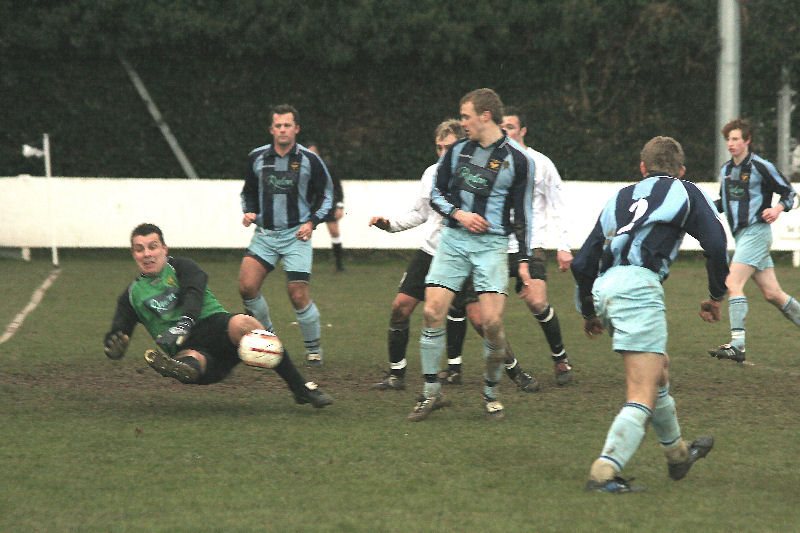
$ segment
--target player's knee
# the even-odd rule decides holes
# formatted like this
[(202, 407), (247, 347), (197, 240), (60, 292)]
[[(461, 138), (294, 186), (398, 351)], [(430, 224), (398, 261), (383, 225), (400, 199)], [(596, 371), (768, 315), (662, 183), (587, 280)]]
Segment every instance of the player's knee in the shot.
[(528, 307), (531, 312), (537, 315), (542, 314), (546, 310), (548, 306), (548, 302), (546, 298), (538, 297), (534, 297), (527, 301), (526, 302)]
[(484, 321), (482, 325), (483, 332), (486, 339), (493, 343), (498, 343), (501, 339), (501, 334), (503, 330), (502, 321), (498, 318), (493, 318)]
[(426, 327), (439, 327), (443, 325), (445, 318), (446, 313), (445, 313), (440, 309), (435, 306), (426, 303), (423, 313), (423, 321)]
[(414, 307), (398, 303), (393, 303), (390, 319), (390, 325), (399, 325), (408, 324), (411, 315)]

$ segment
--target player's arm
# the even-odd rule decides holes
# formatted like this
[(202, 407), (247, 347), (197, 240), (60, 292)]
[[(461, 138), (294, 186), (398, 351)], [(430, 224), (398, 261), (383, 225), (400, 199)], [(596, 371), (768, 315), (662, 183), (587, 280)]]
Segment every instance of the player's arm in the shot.
[(453, 178), (452, 173), (453, 150), (456, 145), (454, 143), (446, 152), (437, 164), (430, 191), (430, 207), (445, 218), (452, 218), (458, 209), (448, 198), (448, 194), (450, 183)]
[(683, 182), (689, 197), (690, 208), (684, 223), (684, 228), (688, 234), (697, 239), (706, 258), (706, 267), (708, 279), (709, 298), (701, 303), (700, 315), (704, 320), (712, 322), (719, 320), (719, 303), (723, 300), (727, 290), (725, 282), (729, 272), (727, 256), (727, 238), (722, 224), (716, 214), (713, 205), (703, 192), (692, 183), (688, 182)]
[(327, 216), (334, 206), (333, 199), (334, 195), (333, 190), (333, 182), (327, 168), (322, 160), (317, 155), (310, 152), (303, 152), (309, 159), (310, 164), (309, 199), (311, 215), (310, 220), (313, 229)]
[(390, 219), (382, 217), (373, 217), (370, 224), (389, 232), (395, 232), (404, 231), (418, 226), (427, 221), (432, 211), (431, 204), (431, 191), (434, 178), (436, 171), (436, 165), (432, 165), (425, 170), (419, 182), (418, 195), (412, 207), (404, 213)]
[(241, 197), (242, 211), (244, 214), (242, 224), (246, 227), (255, 222), (260, 211), (258, 193), (258, 179), (253, 169), (254, 159), (253, 153), (249, 157), (248, 165), (246, 170), (243, 188), (240, 197)]
[(117, 305), (113, 319), (109, 331), (105, 334), (103, 346), (105, 355), (111, 359), (116, 360), (120, 359), (124, 356), (130, 341), (130, 337), (138, 320), (138, 318), (129, 300), (128, 289), (117, 298)]
[(593, 284), (598, 275), (600, 262), (602, 255), (605, 235), (599, 218), (596, 224), (572, 262), (571, 269), (577, 285), (576, 303), (585, 321), (591, 320), (596, 314), (591, 293)]
[(764, 209), (761, 214), (762, 218), (766, 223), (771, 224), (776, 221), (779, 215), (792, 209), (796, 196), (794, 189), (789, 182), (775, 166), (771, 163), (754, 162), (754, 164), (764, 178), (767, 184), (767, 190), (769, 194), (776, 193), (780, 196), (779, 201), (776, 205), (769, 208)]
[(182, 314), (177, 323), (155, 339), (156, 344), (168, 353), (173, 347), (177, 349), (187, 340), (196, 321), (201, 312), (208, 278), (207, 274), (192, 260), (185, 258), (178, 258), (170, 257), (168, 260), (175, 270), (179, 287), (178, 300)]
[[(573, 257), (570, 247), (568, 230), (563, 221), (563, 215), (567, 213), (562, 190), (562, 180), (555, 166), (549, 158), (545, 158), (542, 170), (544, 174), (543, 185), (547, 216), (557, 238), (557, 260), (560, 271), (564, 272), (569, 270)], [(534, 218), (538, 215), (534, 210)]]

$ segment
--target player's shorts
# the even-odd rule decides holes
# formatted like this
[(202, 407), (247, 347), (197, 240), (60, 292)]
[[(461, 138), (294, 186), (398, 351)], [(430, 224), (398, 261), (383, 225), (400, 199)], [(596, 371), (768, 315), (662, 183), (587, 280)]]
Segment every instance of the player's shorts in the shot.
[[(471, 275), (464, 283), (462, 288), (455, 297), (451, 306), (456, 309), (461, 309), (465, 308), (467, 304), (479, 301), (474, 286)], [(546, 269), (545, 265), (546, 259), (544, 249), (538, 247), (534, 252), (533, 256), (529, 262), (529, 271), (531, 278), (546, 281)], [(523, 287), (523, 282), (519, 279), (518, 266), (518, 252), (513, 252), (508, 254), (509, 278), (516, 278), (516, 284), (515, 289), (516, 293), (520, 293)]]
[(508, 282), (508, 237), (504, 235), (486, 234), (474, 234), (465, 229), (442, 227), (439, 245), (425, 280), (426, 285), (444, 287), (456, 292), (460, 291), (467, 277), (471, 274), (476, 292), (481, 293), (488, 292), (505, 294)]
[(199, 320), (193, 328), (187, 341), (181, 346), (181, 350), (191, 349), (200, 353), (206, 357), (207, 363), (206, 371), (201, 377), (197, 384), (209, 384), (218, 382), (228, 376), (233, 368), (240, 362), (237, 348), (230, 340), (228, 332), (228, 325), (234, 314), (226, 313), (218, 313)]
[(646, 268), (635, 266), (619, 266), (611, 268), (595, 281), (592, 292), (596, 313), (606, 330), (613, 340), (613, 349), (617, 351), (650, 352), (662, 354), (666, 353), (667, 329), (663, 287), (657, 274)]
[(433, 256), (422, 250), (418, 249), (409, 264), (400, 282), (398, 289), (398, 293), (404, 294), (421, 301), (425, 299), (425, 279), (431, 264)]
[(307, 241), (302, 241), (295, 236), (299, 226), (291, 228), (279, 230), (269, 230), (257, 228), (245, 253), (246, 256), (252, 257), (261, 263), (269, 274), (274, 269), (281, 258), (288, 281), (308, 281), (311, 275), (313, 252), (311, 238)]
[(734, 236), (736, 245), (731, 261), (745, 264), (753, 267), (760, 271), (775, 266), (770, 255), (770, 250), (772, 242), (772, 232), (769, 224), (759, 222), (738, 230)]

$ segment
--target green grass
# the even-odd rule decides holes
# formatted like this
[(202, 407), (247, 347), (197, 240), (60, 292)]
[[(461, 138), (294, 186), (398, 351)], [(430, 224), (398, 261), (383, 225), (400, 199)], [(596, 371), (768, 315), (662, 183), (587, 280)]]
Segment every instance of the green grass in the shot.
[[(727, 312), (719, 324), (704, 324), (697, 315), (698, 303), (706, 296), (704, 264), (692, 256), (679, 259), (667, 284), (672, 384), (685, 437), (712, 432), (717, 441), (714, 451), (679, 482), (669, 480), (657, 441), (650, 431), (625, 472), (649, 488), (642, 494), (615, 497), (583, 492), (584, 479), (624, 398), (621, 364), (606, 337), (589, 341), (581, 331), (582, 320), (572, 305), (572, 277), (550, 268), (550, 300), (559, 313), (566, 344), (575, 368), (575, 383), (563, 388), (556, 387), (541, 330), (516, 297), (509, 298), (506, 314), (507, 333), (524, 368), (534, 370), (542, 383), (542, 392), (526, 396), (504, 381), (501, 391), (508, 417), (498, 424), (483, 419), (480, 399), (481, 345), (470, 331), (465, 352), (465, 385), (446, 389), (454, 405), (417, 424), (405, 421), (420, 383), (417, 339), (421, 321), (419, 310), (413, 317), (409, 350), (409, 390), (400, 393), (368, 390), (386, 368), (386, 334), (390, 305), (409, 254), (362, 256), (349, 262), (345, 273), (337, 275), (324, 251), (315, 264), (312, 293), (322, 314), (326, 364), (321, 370), (302, 371), (335, 396), (336, 404), (321, 411), (297, 405), (274, 373), (239, 367), (224, 383), (206, 387), (185, 386), (157, 375), (144, 364), (141, 354), (152, 343), (140, 327), (124, 360), (107, 361), (100, 347), (118, 296), (137, 272), (126, 251), (63, 251), (61, 275), (13, 338), (0, 347), (0, 531), (240, 531), (263, 530), (288, 531), (788, 531), (800, 524), (800, 470), (797, 465), (800, 364), (797, 329), (749, 287), (748, 366), (711, 359), (705, 350), (728, 339)], [(45, 255), (28, 264), (0, 259), (0, 332), (27, 303), (31, 293), (51, 272)], [(239, 252), (188, 252), (210, 273), (212, 290), (231, 311), (241, 309), (236, 287)], [(278, 332), (298, 363), (302, 345), (280, 269), (263, 286)], [(797, 271), (780, 259), (777, 270), (787, 292), (798, 294)]]

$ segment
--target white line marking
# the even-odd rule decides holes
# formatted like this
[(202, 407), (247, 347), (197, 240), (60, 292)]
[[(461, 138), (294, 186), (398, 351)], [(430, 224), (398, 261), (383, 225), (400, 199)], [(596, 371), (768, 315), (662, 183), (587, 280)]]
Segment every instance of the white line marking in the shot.
[(38, 305), (41, 301), (46, 291), (54, 282), (61, 272), (58, 268), (52, 271), (48, 277), (42, 284), (33, 294), (30, 301), (24, 309), (11, 321), (2, 337), (0, 337), (0, 344), (2, 344), (11, 338), (21, 326), (28, 314), (35, 310)]

